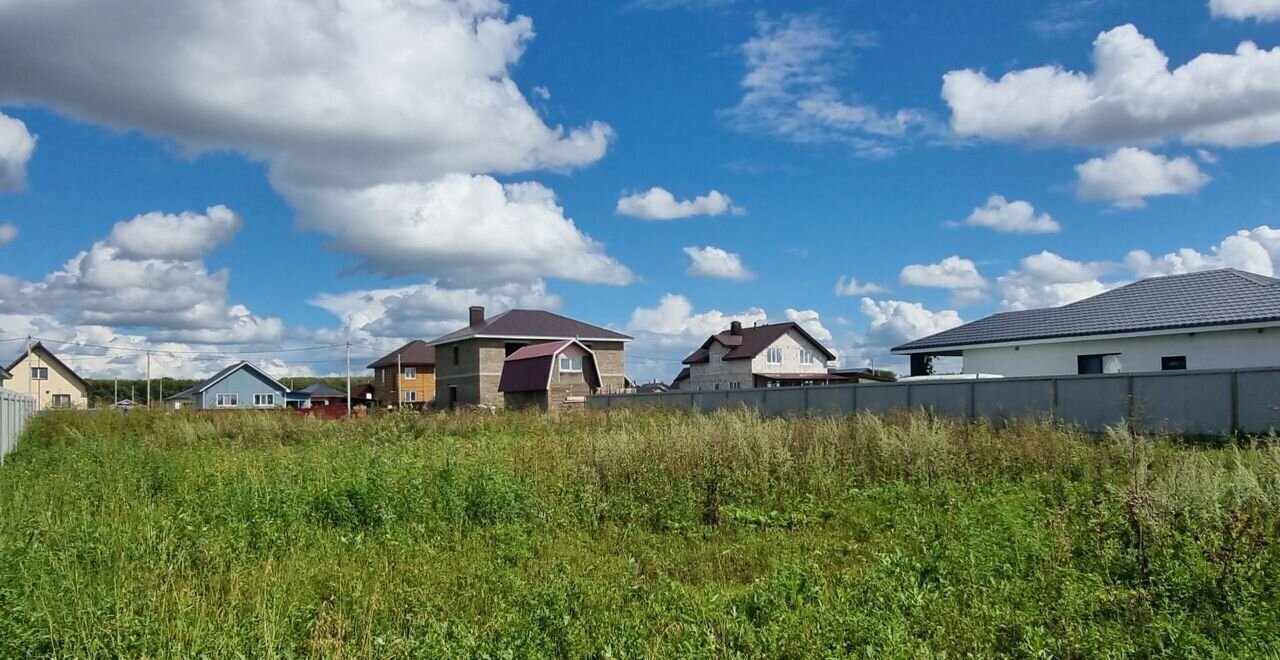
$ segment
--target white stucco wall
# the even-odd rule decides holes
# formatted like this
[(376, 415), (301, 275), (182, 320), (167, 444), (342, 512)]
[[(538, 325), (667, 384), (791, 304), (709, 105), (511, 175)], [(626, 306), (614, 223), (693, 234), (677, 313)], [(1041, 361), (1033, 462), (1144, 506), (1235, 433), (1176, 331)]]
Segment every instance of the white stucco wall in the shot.
[(1120, 353), (1121, 373), (1160, 371), (1162, 356), (1186, 356), (1188, 369), (1219, 369), (1280, 366), (1280, 326), (1263, 329), (1205, 331), (1154, 336), (1070, 341), (1021, 345), (1017, 347), (1002, 347), (964, 350), (963, 372), (997, 374), (1010, 377), (1019, 376), (1068, 375), (1077, 373), (1077, 358), (1081, 355)]
[[(800, 373), (827, 374), (827, 364), (821, 352), (796, 331), (792, 330), (771, 345), (782, 348), (783, 361), (780, 365), (767, 363), (767, 349), (751, 360), (739, 360), (723, 361), (722, 356), (731, 350), (715, 341), (709, 349), (709, 359), (707, 363), (690, 365), (690, 379), (687, 385), (682, 385), (680, 389), (697, 391), (701, 390), (708, 391), (718, 389), (730, 389), (735, 381), (742, 388), (754, 387), (754, 374), (777, 373), (795, 374)], [(800, 357), (801, 348), (814, 352), (813, 364), (801, 364)]]

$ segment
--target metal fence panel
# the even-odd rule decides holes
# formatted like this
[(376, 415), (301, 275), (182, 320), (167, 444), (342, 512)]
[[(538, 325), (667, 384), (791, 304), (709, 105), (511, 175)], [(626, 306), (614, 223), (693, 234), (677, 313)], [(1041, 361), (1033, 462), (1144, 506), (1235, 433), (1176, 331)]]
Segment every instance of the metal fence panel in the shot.
[(27, 421), (35, 412), (36, 406), (34, 397), (4, 389), (0, 389), (0, 465), (2, 465), (5, 457), (16, 448), (18, 440)]
[(1280, 370), (1268, 371), (1242, 371), (1237, 374), (1236, 401), (1237, 424), (1244, 432), (1264, 434), (1280, 430)]
[(992, 379), (977, 380), (973, 387), (974, 411), (976, 417), (994, 420), (1035, 419), (1047, 419), (1053, 416), (1055, 383), (1052, 379), (1020, 379), (1014, 380)]
[(1163, 433), (1203, 435), (1217, 435), (1232, 432), (1232, 373), (1187, 373), (1174, 376), (1168, 375), (1134, 376), (1132, 412), (1135, 423), (1141, 429)]
[(589, 404), (592, 408), (643, 407), (683, 408), (710, 412), (727, 406), (752, 408), (768, 415), (884, 413), (915, 407), (946, 416), (1000, 420), (1018, 418), (1056, 419), (1093, 432), (1131, 420), (1149, 431), (1210, 436), (1235, 431), (1258, 434), (1280, 429), (1280, 368), (1265, 368), (1161, 373), (872, 384), (722, 391), (674, 392), (651, 395), (601, 395)]

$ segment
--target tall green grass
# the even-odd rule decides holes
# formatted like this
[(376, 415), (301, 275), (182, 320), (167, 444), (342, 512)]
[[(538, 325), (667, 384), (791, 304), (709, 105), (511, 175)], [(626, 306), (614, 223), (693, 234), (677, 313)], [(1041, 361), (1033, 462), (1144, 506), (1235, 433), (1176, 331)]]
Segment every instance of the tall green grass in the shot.
[(1001, 428), (918, 416), (781, 420), (740, 414), (621, 413), (606, 415), (391, 415), (345, 423), (265, 414), (52, 414), (37, 418), (0, 474), (0, 656), (259, 657), (777, 657), (999, 655), (1060, 657), (1267, 656), (1280, 647), (1280, 448), (1275, 442), (1189, 446), (1118, 430), (1101, 439), (1040, 423)]

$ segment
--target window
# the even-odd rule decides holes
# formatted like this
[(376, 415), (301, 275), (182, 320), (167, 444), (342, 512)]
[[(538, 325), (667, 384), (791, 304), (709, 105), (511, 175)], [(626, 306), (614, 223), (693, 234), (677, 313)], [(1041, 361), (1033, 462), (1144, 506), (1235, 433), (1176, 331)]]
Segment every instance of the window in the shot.
[(457, 367), (460, 363), (460, 352), (459, 347), (455, 345), (452, 348), (452, 364)]
[(1186, 356), (1167, 356), (1161, 358), (1161, 369), (1165, 371), (1178, 370), (1187, 370), (1187, 363)]
[(1079, 355), (1077, 361), (1079, 374), (1105, 374), (1120, 373), (1121, 369), (1120, 354), (1098, 354), (1094, 355)]
[(416, 379), (417, 375), (417, 367), (404, 367), (404, 378), (408, 380), (412, 380)]
[(504, 348), (505, 356), (509, 357), (516, 352), (528, 344), (523, 343), (508, 342), (504, 344)]
[(737, 390), (741, 389), (741, 383), (739, 382), (733, 382), (729, 384), (729, 389), (732, 390)]
[(269, 407), (274, 406), (275, 400), (275, 393), (267, 393), (265, 394), (254, 394), (254, 407)]
[(52, 397), (52, 406), (59, 408), (67, 408), (71, 407), (71, 396), (68, 394), (54, 394)]
[(31, 367), (31, 380), (48, 380), (48, 367)]
[(720, 385), (719, 383), (715, 383), (713, 387), (713, 389), (717, 391), (720, 390)]
[(577, 373), (582, 371), (582, 356), (574, 356), (562, 355), (560, 358), (560, 371), (563, 373)]
[(766, 356), (766, 362), (769, 364), (781, 364), (783, 360), (783, 352), (781, 347), (771, 347), (767, 349)]
[(378, 369), (382, 383), (385, 384), (386, 380), (387, 369)]
[(813, 364), (814, 360), (814, 353), (807, 349), (801, 349), (800, 354), (800, 360), (801, 364), (805, 365), (809, 365)]
[(238, 407), (238, 394), (235, 394), (217, 394), (215, 398), (215, 405), (220, 408), (233, 407)]
[(417, 402), (417, 391), (411, 390), (403, 392), (404, 396), (403, 401), (406, 402)]
[(766, 388), (777, 388), (781, 387), (781, 382), (774, 380), (769, 380), (766, 384)]

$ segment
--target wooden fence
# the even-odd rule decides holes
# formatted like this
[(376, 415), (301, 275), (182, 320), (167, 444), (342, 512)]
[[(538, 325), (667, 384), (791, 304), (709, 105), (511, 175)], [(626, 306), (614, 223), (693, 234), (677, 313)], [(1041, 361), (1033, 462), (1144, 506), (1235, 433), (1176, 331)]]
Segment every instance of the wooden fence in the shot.
[(35, 413), (36, 405), (34, 397), (0, 388), (0, 464), (2, 466), (6, 455), (14, 450), (27, 420)]

